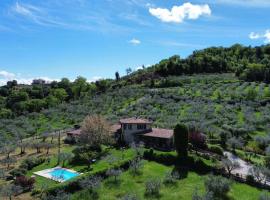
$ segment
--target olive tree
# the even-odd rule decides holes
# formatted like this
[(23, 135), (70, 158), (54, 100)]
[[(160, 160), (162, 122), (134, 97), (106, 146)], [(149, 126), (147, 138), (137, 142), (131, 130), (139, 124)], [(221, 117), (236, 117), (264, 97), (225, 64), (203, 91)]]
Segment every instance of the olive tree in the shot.
[(223, 159), (222, 160), (222, 165), (229, 174), (230, 176), (231, 174), (231, 172), (236, 169), (240, 168), (240, 166), (239, 162), (230, 160), (231, 159), (225, 158)]
[(221, 199), (225, 197), (230, 190), (231, 184), (231, 182), (227, 179), (224, 178), (220, 176), (215, 176), (211, 175), (206, 178), (205, 183), (206, 192), (208, 193), (212, 193), (214, 198), (219, 199)]
[(65, 164), (66, 162), (71, 160), (74, 156), (74, 154), (72, 153), (62, 152), (58, 155), (59, 157), (59, 161), (62, 162), (62, 167), (65, 167)]

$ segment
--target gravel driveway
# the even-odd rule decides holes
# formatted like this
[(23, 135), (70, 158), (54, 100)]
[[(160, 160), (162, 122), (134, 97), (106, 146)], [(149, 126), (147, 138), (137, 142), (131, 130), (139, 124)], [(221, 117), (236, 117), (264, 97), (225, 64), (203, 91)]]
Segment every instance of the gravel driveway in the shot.
[(230, 152), (224, 152), (224, 155), (227, 156), (228, 159), (232, 161), (237, 161), (239, 163), (240, 167), (232, 171), (233, 174), (238, 174), (244, 177), (246, 177), (247, 176), (249, 171), (252, 166), (252, 165), (249, 164), (245, 161), (238, 157), (234, 155)]

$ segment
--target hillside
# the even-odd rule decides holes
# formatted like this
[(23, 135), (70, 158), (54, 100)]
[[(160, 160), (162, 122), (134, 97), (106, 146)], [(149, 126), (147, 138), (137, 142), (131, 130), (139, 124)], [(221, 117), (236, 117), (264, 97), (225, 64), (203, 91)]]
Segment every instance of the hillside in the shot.
[[(44, 110), (39, 113), (32, 113), (12, 119), (0, 119), (2, 133), (2, 137), (4, 132), (8, 136), (18, 137), (18, 134), (29, 136), (62, 128), (71, 127), (75, 124), (80, 123), (87, 114), (97, 113), (105, 116), (114, 123), (122, 117), (133, 117), (135, 116), (153, 119), (155, 127), (172, 128), (178, 123), (182, 122), (193, 128), (198, 129), (206, 133), (210, 139), (223, 139), (223, 142), (234, 136), (247, 140), (245, 144), (250, 149), (254, 150), (254, 145), (261, 146), (255, 143), (253, 139), (259, 137), (259, 139), (267, 140), (270, 120), (269, 115), (270, 107), (269, 103), (270, 91), (270, 86), (264, 83), (247, 82), (239, 81), (233, 74), (219, 74), (215, 75), (199, 75), (163, 78), (158, 80), (150, 87), (146, 84), (136, 85), (130, 85), (115, 89), (110, 89), (103, 93), (86, 96), (78, 100), (60, 104), (58, 106)], [(255, 148), (259, 152), (263, 152), (265, 147), (261, 148)]]

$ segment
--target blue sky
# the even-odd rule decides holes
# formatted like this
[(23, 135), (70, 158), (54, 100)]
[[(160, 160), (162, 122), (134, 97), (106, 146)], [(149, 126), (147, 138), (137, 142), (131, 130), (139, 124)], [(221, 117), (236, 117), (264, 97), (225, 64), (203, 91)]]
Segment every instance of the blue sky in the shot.
[(123, 75), (128, 67), (135, 69), (143, 64), (147, 66), (156, 63), (162, 59), (175, 54), (185, 57), (197, 49), (212, 46), (229, 46), (235, 43), (254, 46), (269, 43), (270, 39), (270, 26), (269, 22), (270, 0), (192, 0), (188, 1), (176, 0), (47, 0), (40, 1), (33, 0), (1, 0), (0, 5), (0, 84), (11, 79), (17, 79), (24, 84), (35, 78), (43, 77), (47, 80), (57, 80), (63, 77), (67, 77), (73, 80), (80, 75), (86, 77), (89, 81), (99, 78), (113, 77), (116, 70)]

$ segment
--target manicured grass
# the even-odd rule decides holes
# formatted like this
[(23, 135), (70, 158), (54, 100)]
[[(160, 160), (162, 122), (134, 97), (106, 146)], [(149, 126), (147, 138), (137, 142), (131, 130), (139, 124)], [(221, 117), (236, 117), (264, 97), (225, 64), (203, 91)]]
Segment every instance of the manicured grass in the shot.
[[(110, 178), (103, 181), (101, 188), (98, 191), (99, 199), (104, 200), (115, 200), (123, 197), (124, 195), (133, 193), (137, 195), (141, 199), (153, 199), (145, 196), (145, 183), (147, 179), (152, 178), (156, 178), (163, 179), (167, 171), (170, 171), (174, 168), (151, 162), (146, 161), (142, 170), (142, 174), (138, 176), (133, 176), (129, 171), (125, 172), (121, 175), (120, 180), (118, 184), (114, 184)], [(167, 186), (163, 185), (162, 186), (159, 199), (170, 200), (180, 199), (187, 200), (192, 199), (192, 193), (196, 187), (200, 193), (204, 193), (204, 180), (207, 176), (201, 176), (193, 172), (189, 172), (186, 178), (179, 180), (176, 185)], [(257, 200), (261, 191), (257, 189), (244, 184), (233, 183), (232, 188), (229, 194), (230, 199), (237, 200)], [(72, 200), (85, 200), (90, 198), (87, 195), (87, 191), (82, 191), (77, 193), (72, 196)]]
[[(50, 163), (46, 163), (46, 162), (34, 168), (27, 173), (27, 176), (32, 176), (34, 172), (40, 171), (46, 169), (52, 168), (57, 166), (57, 156), (52, 156), (50, 159)], [(110, 154), (114, 156), (120, 160), (123, 159), (127, 159), (131, 158), (134, 154), (134, 152), (130, 149), (123, 151), (122, 152), (114, 149), (108, 149), (108, 154)], [(61, 183), (58, 183), (52, 180), (43, 177), (37, 176), (36, 177), (36, 181), (35, 185), (36, 189), (40, 189), (43, 185), (49, 185), (50, 187)], [(99, 160), (95, 163), (91, 165), (91, 172), (95, 172), (103, 170), (109, 167), (109, 163), (104, 159), (100, 159), (102, 160)], [(67, 163), (64, 168), (67, 168), (72, 169), (79, 172), (85, 173), (89, 171), (87, 165), (85, 164), (75, 164)], [(74, 148), (74, 146), (66, 146), (60, 151), (65, 152), (71, 152)]]

